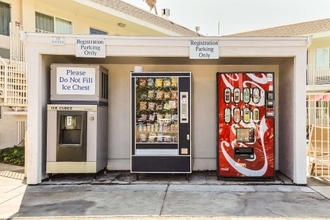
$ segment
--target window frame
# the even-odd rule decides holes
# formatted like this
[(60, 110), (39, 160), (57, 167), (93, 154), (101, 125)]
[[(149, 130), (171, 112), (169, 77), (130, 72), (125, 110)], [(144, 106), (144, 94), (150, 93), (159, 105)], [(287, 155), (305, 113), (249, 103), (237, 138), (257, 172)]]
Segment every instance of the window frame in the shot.
[(6, 32), (2, 33), (0, 31), (0, 35), (6, 36), (10, 36), (10, 31), (11, 15), (11, 4), (6, 2), (0, 1), (1, 4), (8, 6), (9, 16), (9, 20), (7, 24), (7, 31), (9, 32), (5, 33)]
[[(73, 34), (73, 22), (70, 20), (66, 19), (62, 17), (56, 16), (49, 14), (38, 11), (35, 11), (35, 16), (38, 13), (52, 18), (53, 22), (53, 28), (54, 32), (50, 32), (45, 30), (39, 29), (37, 29), (37, 27), (34, 28), (37, 30), (40, 30), (40, 32), (44, 32), (58, 34)], [(58, 19), (69, 22), (71, 25), (71, 33), (58, 33), (57, 30), (57, 19)], [(36, 18), (35, 19), (36, 21)]]
[[(90, 27), (89, 32), (90, 35), (107, 35), (109, 34), (105, 31), (103, 31), (101, 30), (96, 28)], [(98, 33), (92, 34), (91, 31), (92, 30), (93, 30), (97, 32), (100, 32)]]
[[(314, 62), (315, 68), (316, 69), (330, 69), (330, 49), (329, 47), (325, 47), (323, 48), (316, 48), (314, 51), (314, 58), (315, 64)], [(326, 53), (323, 52), (323, 50), (327, 50), (327, 56)], [(322, 57), (317, 57), (320, 56)]]

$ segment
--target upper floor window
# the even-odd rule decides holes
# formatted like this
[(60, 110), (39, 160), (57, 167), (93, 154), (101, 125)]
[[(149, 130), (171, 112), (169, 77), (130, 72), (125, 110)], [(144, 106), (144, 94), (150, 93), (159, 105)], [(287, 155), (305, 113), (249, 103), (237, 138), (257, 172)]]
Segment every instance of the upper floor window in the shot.
[(0, 35), (4, 35), (9, 36), (9, 25), (11, 20), (10, 19), (10, 5), (2, 2), (0, 2)]
[(46, 32), (62, 34), (72, 34), (72, 23), (69, 21), (59, 18), (55, 17), (55, 18), (51, 16), (36, 12), (36, 22), (35, 20), (36, 26), (36, 32)]
[(90, 29), (90, 34), (106, 35), (107, 35), (107, 33), (103, 31), (97, 29), (91, 28)]
[(318, 69), (329, 69), (330, 59), (330, 48), (320, 48), (315, 50), (315, 68)]

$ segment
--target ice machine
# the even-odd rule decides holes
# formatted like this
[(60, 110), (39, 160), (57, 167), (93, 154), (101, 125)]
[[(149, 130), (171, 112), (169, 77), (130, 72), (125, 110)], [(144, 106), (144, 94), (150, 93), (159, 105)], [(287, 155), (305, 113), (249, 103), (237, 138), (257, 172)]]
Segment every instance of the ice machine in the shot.
[(47, 106), (47, 153), (46, 172), (51, 178), (53, 174), (60, 173), (96, 173), (102, 169), (107, 170), (108, 154), (108, 71), (103, 67), (99, 65), (73, 64), (51, 64), (51, 83), (50, 102)]

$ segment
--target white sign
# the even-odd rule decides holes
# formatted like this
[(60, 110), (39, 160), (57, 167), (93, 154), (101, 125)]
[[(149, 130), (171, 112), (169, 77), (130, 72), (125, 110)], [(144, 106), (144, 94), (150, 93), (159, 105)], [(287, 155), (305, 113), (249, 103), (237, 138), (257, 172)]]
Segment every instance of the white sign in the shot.
[(100, 58), (105, 58), (106, 56), (105, 50), (106, 52), (105, 40), (103, 39), (99, 39), (81, 38), (77, 38), (76, 41), (76, 47), (75, 45), (76, 51), (76, 57), (81, 57)]
[(219, 59), (219, 46), (218, 41), (214, 40), (190, 40), (190, 59)]
[(65, 45), (65, 38), (63, 37), (52, 37), (52, 44), (55, 45)]
[(67, 67), (59, 67), (57, 68), (56, 79), (56, 93), (58, 94), (71, 95), (94, 95), (95, 93), (96, 76), (95, 71), (96, 73), (95, 68), (87, 68)]

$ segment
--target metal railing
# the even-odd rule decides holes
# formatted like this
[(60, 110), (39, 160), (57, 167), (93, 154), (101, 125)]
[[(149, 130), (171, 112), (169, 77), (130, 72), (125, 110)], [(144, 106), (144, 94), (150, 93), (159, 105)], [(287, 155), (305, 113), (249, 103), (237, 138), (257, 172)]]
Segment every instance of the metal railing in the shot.
[(307, 106), (307, 120), (306, 122), (307, 126), (306, 130), (307, 154), (307, 162), (309, 166), (308, 172), (310, 176), (319, 177), (330, 177), (330, 93), (315, 93), (311, 94), (308, 94), (306, 98)]
[(330, 68), (318, 69), (314, 64), (311, 64), (307, 65), (307, 85), (319, 85), (330, 84)]

